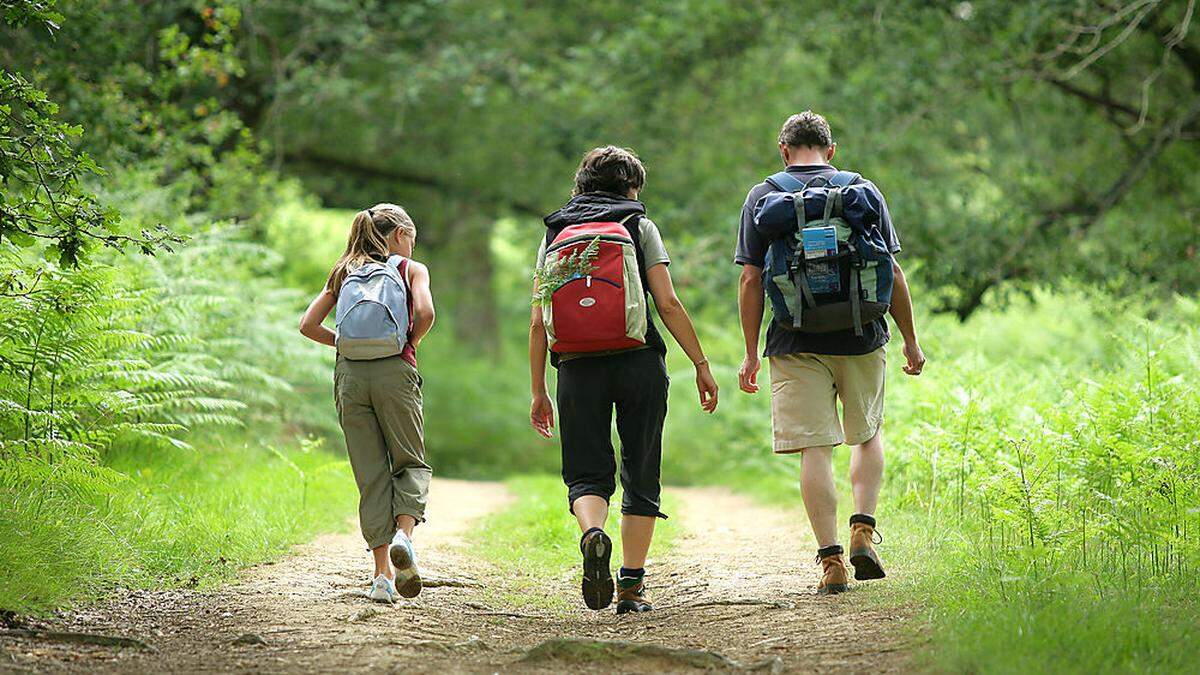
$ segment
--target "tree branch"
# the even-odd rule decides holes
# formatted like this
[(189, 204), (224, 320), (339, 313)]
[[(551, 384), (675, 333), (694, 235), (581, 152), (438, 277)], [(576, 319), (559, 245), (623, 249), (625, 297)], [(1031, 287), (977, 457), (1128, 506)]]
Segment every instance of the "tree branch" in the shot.
[(1069, 217), (1084, 217), (1084, 221), (1079, 227), (1080, 232), (1086, 232), (1122, 201), (1148, 171), (1156, 159), (1175, 141), (1183, 138), (1185, 133), (1200, 122), (1200, 98), (1196, 98), (1186, 112), (1164, 127), (1147, 143), (1128, 167), (1103, 191), (1087, 199), (1077, 201), (1043, 213), (1018, 241), (999, 259), (989, 275), (981, 278), (954, 305), (943, 308), (953, 310), (961, 320), (966, 320), (981, 304), (986, 292), (1004, 281), (1019, 277), (1025, 270), (1013, 269), (1012, 264), (1035, 238), (1044, 236), (1052, 226)]
[(1071, 83), (1056, 77), (1043, 77), (1042, 80), (1068, 94), (1085, 101), (1100, 106), (1108, 111), (1127, 115), (1136, 120), (1140, 114), (1139, 110), (1125, 103), (1110, 98), (1102, 94), (1091, 92)]
[(285, 153), (285, 161), (310, 164), (364, 178), (390, 180), (430, 189), (455, 198), (477, 200), (483, 198), (505, 206), (516, 213), (541, 219), (547, 211), (539, 205), (512, 198), (508, 196), (481, 192), (468, 186), (459, 185), (433, 176), (411, 172), (401, 169), (376, 167), (352, 162), (317, 151), (303, 150), (305, 151)]

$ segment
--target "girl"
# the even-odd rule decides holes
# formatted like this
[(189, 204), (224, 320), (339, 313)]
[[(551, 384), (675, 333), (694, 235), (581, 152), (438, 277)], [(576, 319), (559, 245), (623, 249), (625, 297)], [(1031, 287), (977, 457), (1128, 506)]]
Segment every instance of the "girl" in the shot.
[[(424, 459), (421, 379), (417, 371), (416, 348), (435, 322), (427, 267), (411, 259), (417, 229), (403, 207), (383, 202), (355, 215), (345, 251), (331, 270), (325, 288), (313, 300), (301, 320), (300, 333), (317, 342), (339, 348), (334, 377), (334, 397), (353, 473), (360, 493), (359, 512), (361, 532), (374, 558), (374, 577), (368, 596), (375, 601), (394, 602), (397, 594), (407, 598), (416, 597), (422, 587), (411, 539), (414, 526), (423, 521), (431, 472)], [(405, 293), (391, 293), (396, 305), (407, 301), (407, 307), (386, 307), (390, 317), (410, 316), (407, 339), (399, 338), (381, 352), (354, 352), (338, 342), (338, 334), (321, 324), (337, 304), (347, 279), (362, 280), (359, 270), (382, 273), (401, 283)], [(370, 348), (378, 350), (379, 339)], [(375, 297), (388, 299), (387, 292)]]

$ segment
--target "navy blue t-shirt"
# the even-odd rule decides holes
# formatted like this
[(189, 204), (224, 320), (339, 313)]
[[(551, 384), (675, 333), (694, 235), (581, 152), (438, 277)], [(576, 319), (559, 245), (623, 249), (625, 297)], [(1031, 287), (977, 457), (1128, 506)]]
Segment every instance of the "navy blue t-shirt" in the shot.
[[(857, 336), (853, 329), (820, 333), (804, 333), (783, 327), (772, 321), (767, 332), (765, 356), (780, 356), (799, 353), (809, 353), (829, 355), (859, 355), (869, 353), (885, 345), (890, 337), (886, 320), (882, 317), (863, 325), (863, 336)], [(775, 189), (765, 182), (756, 185), (749, 191), (742, 210), (735, 257), (735, 262), (740, 265), (751, 265), (761, 268), (765, 266), (765, 257), (770, 241), (762, 237), (754, 226), (753, 210), (758, 200)], [(890, 252), (894, 254), (902, 249), (882, 194), (874, 184), (866, 181), (877, 196), (882, 207), (880, 230)], [(838, 169), (828, 164), (814, 165), (791, 165), (786, 170), (805, 183), (818, 175), (832, 176)]]

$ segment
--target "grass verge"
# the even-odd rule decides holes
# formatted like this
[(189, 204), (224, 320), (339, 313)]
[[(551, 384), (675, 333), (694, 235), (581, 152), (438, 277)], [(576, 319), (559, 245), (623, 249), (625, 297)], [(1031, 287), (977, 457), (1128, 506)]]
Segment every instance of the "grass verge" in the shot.
[(103, 492), (89, 493), (50, 480), (35, 486), (0, 485), (0, 541), (20, 544), (0, 546), (0, 608), (25, 614), (42, 614), (70, 603), (93, 600), (120, 588), (198, 587), (227, 578), (239, 568), (280, 555), (288, 546), (342, 526), (354, 511), (356, 492), (347, 464), (307, 443), (299, 447), (280, 451), (259, 447), (219, 447), (200, 450), (114, 450), (105, 463), (127, 477)]
[(1195, 579), (1176, 575), (1141, 575), (1131, 566), (1125, 579), (1116, 571), (1066, 562), (1048, 547), (1034, 546), (1019, 555), (1008, 553), (1001, 557), (981, 546), (980, 523), (944, 527), (930, 520), (930, 514), (907, 508), (888, 517), (886, 555), (901, 573), (894, 575), (878, 602), (911, 606), (929, 638), (913, 663), (935, 672), (1019, 673), (1038, 672), (1073, 673), (1195, 673), (1195, 655), (1200, 648), (1200, 622), (1195, 603), (1200, 586)]
[[(476, 550), (482, 557), (498, 567), (508, 581), (498, 593), (498, 601), (507, 607), (562, 611), (581, 606), (577, 594), (557, 593), (557, 587), (577, 588), (580, 560), (578, 545), (579, 531), (576, 521), (566, 508), (565, 489), (557, 476), (527, 475), (506, 480), (509, 492), (515, 496), (515, 501), (490, 521), (489, 527), (476, 530), (475, 538)], [(670, 550), (678, 533), (675, 520), (660, 520), (657, 524), (647, 571), (652, 575), (654, 563)], [(614, 541), (615, 553), (612, 562), (615, 572), (620, 563), (619, 508), (613, 507), (605, 528)], [(674, 503), (669, 494), (664, 494), (664, 511), (670, 512)], [(620, 503), (620, 492), (611, 501), (614, 506)]]

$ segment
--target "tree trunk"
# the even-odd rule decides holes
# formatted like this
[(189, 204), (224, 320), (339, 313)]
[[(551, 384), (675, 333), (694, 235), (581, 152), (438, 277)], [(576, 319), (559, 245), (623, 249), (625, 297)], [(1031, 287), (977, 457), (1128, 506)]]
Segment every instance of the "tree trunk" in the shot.
[(443, 261), (439, 269), (431, 270), (435, 288), (439, 295), (438, 302), (451, 319), (454, 335), (458, 342), (488, 353), (495, 353), (499, 347), (499, 327), (494, 286), (494, 267), (490, 245), (493, 216), (480, 211), (477, 205), (467, 202), (460, 202), (453, 208), (453, 217), (446, 222), (449, 237), (439, 243), (437, 257)]

